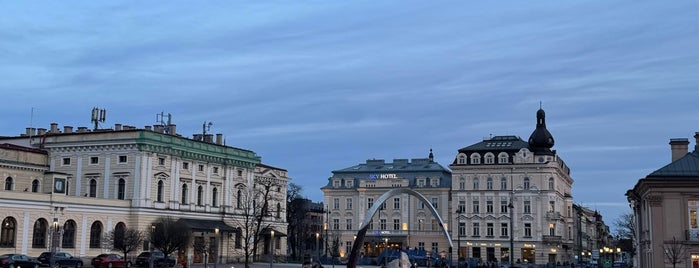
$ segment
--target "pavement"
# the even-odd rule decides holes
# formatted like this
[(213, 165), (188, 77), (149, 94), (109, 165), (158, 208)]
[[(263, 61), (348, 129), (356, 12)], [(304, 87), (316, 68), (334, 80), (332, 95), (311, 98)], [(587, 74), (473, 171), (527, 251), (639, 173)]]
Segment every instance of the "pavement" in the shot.
[[(270, 267), (270, 263), (259, 262), (255, 262), (250, 264), (250, 268), (301, 268), (302, 265), (299, 263), (273, 263)], [(216, 268), (245, 268), (245, 263), (230, 263), (228, 264), (217, 264)], [(189, 266), (192, 268), (214, 268), (213, 264), (210, 264), (206, 267), (202, 264), (193, 264)], [(380, 266), (366, 265), (358, 265), (357, 268), (380, 268)], [(337, 268), (346, 268), (346, 265), (340, 264), (335, 264), (334, 267)], [(323, 268), (331, 268), (334, 266), (325, 264)]]

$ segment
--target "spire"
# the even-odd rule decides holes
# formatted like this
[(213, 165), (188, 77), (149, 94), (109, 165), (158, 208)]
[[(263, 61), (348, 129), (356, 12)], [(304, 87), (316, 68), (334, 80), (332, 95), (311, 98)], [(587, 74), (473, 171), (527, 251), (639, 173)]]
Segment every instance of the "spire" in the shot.
[(434, 162), (434, 157), (433, 153), (432, 148), (430, 148), (430, 152), (428, 157), (430, 162)]
[(554, 140), (553, 137), (546, 127), (545, 118), (545, 111), (541, 108), (537, 112), (536, 116), (537, 116), (536, 128), (531, 135), (528, 141), (531, 149), (535, 152), (546, 153), (550, 153), (550, 148), (552, 148), (554, 144)]

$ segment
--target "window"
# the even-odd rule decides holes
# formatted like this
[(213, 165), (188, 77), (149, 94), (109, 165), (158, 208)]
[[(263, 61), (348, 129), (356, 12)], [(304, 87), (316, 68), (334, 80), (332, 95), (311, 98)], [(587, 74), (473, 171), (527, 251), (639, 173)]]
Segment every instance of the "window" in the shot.
[(491, 178), (487, 178), (486, 184), (487, 190), (493, 190), (493, 179)]
[(474, 222), (472, 225), (472, 236), (477, 237), (481, 236), (480, 235), (480, 224), (478, 222)]
[(237, 191), (236, 206), (239, 210), (241, 208), (242, 202), (241, 204), (242, 200), (242, 193), (241, 189), (238, 189)]
[(217, 167), (213, 167), (213, 171), (211, 171), (215, 174), (218, 174), (219, 172), (219, 168)]
[(555, 223), (550, 223), (549, 226), (549, 234), (550, 236), (554, 236), (555, 234), (555, 225), (556, 227)]
[(485, 234), (489, 237), (495, 236), (494, 235), (494, 224), (492, 223), (487, 223), (487, 229), (486, 227), (487, 234)]
[(500, 205), (501, 209), (501, 213), (507, 213), (508, 211), (508, 204), (507, 200), (501, 200)]
[(235, 248), (238, 249), (242, 248), (242, 231), (238, 228), (235, 233), (235, 238), (234, 245), (235, 243)]
[(340, 188), (341, 186), (341, 181), (338, 179), (334, 179), (333, 182), (333, 187), (336, 188)]
[(495, 158), (493, 154), (491, 153), (486, 153), (484, 157), (484, 160), (485, 164), (494, 164), (494, 158)]
[(459, 190), (464, 190), (465, 188), (465, 180), (464, 178), (460, 178), (459, 181)]
[(374, 199), (372, 198), (367, 198), (367, 210), (372, 207), (374, 203)]
[(549, 190), (554, 190), (554, 178), (549, 178), (548, 183)]
[(282, 210), (281, 203), (277, 203), (276, 218), (281, 218), (281, 212)]
[(418, 222), (418, 229), (419, 231), (423, 231), (424, 229), (424, 219), (419, 219)]
[(699, 203), (695, 200), (689, 200), (688, 203), (688, 210), (689, 228), (695, 229), (699, 228), (699, 226), (697, 216), (697, 212), (699, 209)]
[(466, 205), (466, 201), (464, 200), (459, 200), (458, 206), (457, 213), (465, 213), (466, 211), (465, 207)]
[(95, 221), (91, 226), (90, 232), (90, 236), (89, 247), (92, 248), (101, 248), (102, 227), (102, 226), (101, 222), (97, 221)]
[(425, 250), (425, 242), (418, 242), (418, 250), (423, 251)]
[(479, 202), (478, 200), (474, 200), (472, 204), (472, 213), (480, 213), (479, 206)]
[(386, 219), (380, 219), (380, 230), (386, 230), (386, 226), (387, 224)]
[(242, 170), (238, 170), (238, 172), (237, 170), (238, 176), (242, 176), (243, 175), (243, 171)]
[(42, 218), (40, 218), (34, 223), (33, 232), (32, 248), (46, 248), (47, 228), (48, 224), (46, 220)]
[(212, 190), (212, 206), (214, 207), (218, 207), (218, 190), (215, 186)]
[(486, 213), (488, 213), (492, 214), (494, 209), (493, 202), (492, 200), (488, 200), (487, 202), (486, 200)]
[(90, 157), (90, 164), (92, 165), (99, 164), (99, 158), (97, 157)]
[(471, 164), (480, 164), (480, 155), (476, 153), (474, 153), (470, 156)]
[(501, 236), (507, 237), (509, 232), (508, 231), (508, 224), (506, 223), (501, 223)]
[[(181, 190), (181, 204), (183, 205), (187, 204), (187, 195), (188, 193), (187, 184), (183, 184)], [(240, 199), (238, 199), (238, 208), (240, 208)], [(240, 196), (240, 190), (238, 190), (239, 198)]]
[(554, 212), (555, 210), (555, 201), (551, 200), (550, 202), (549, 200), (549, 212)]
[(118, 188), (117, 195), (117, 199), (122, 200), (126, 199), (125, 198), (125, 189), (126, 183), (124, 179), (122, 178), (120, 178), (118, 182)]
[(525, 223), (524, 226), (524, 237), (529, 237), (533, 236), (531, 234), (531, 223)]
[(7, 177), (5, 181), (5, 188), (3, 188), (7, 191), (11, 191), (13, 188), (13, 178), (11, 177)]
[(37, 193), (39, 190), (40, 184), (39, 180), (34, 180), (32, 181), (31, 192)]
[(466, 223), (462, 222), (459, 222), (458, 225), (458, 236), (463, 236), (465, 235)]
[(119, 156), (118, 157), (118, 163), (127, 163), (128, 159), (129, 158), (125, 155), (121, 155)]
[(201, 185), (197, 187), (197, 206), (203, 206), (203, 185), (202, 187)]
[(159, 159), (158, 157), (158, 165), (163, 166), (165, 165), (165, 159), (164, 157), (160, 157)]
[(0, 240), (0, 248), (11, 248), (15, 247), (16, 227), (16, 220), (12, 217), (8, 217), (3, 220), (1, 227)]
[[(125, 236), (126, 228), (125, 224), (122, 222), (118, 222), (120, 223), (117, 223), (113, 231), (115, 237), (123, 237)], [(120, 243), (123, 243), (123, 239), (114, 239), (113, 242), (113, 248), (119, 248), (121, 247)]]
[(525, 190), (529, 190), (530, 188), (530, 179), (527, 177), (525, 177), (524, 180), (524, 188)]
[(393, 210), (394, 209), (400, 209), (400, 198), (394, 198)]
[(75, 221), (71, 220), (68, 220), (64, 225), (62, 232), (63, 232), (62, 239), (62, 247), (65, 248), (74, 248), (75, 246), (75, 237), (76, 225)]
[(187, 162), (183, 162), (182, 165), (182, 169), (187, 170), (189, 169), (189, 163)]
[(432, 242), (432, 252), (439, 252), (438, 249), (438, 242)]
[(203, 172), (204, 170), (204, 165), (200, 164), (199, 166), (198, 164), (198, 171), (199, 171)]
[(350, 218), (348, 219), (346, 219), (346, 230), (352, 230), (353, 228), (352, 223), (352, 219)]
[(65, 157), (67, 158), (62, 158), (62, 165), (65, 166), (71, 165), (71, 158)]
[(436, 209), (438, 208), (438, 198), (433, 197), (431, 200), (433, 201), (431, 202), (433, 207)]
[(425, 187), (425, 179), (418, 179), (418, 183), (417, 187), (421, 187), (419, 188)]
[(458, 163), (461, 164), (465, 164), (465, 156), (461, 155), (459, 157)]
[(163, 190), (164, 184), (162, 180), (159, 180), (157, 184), (157, 188), (156, 199), (157, 202), (163, 202)]
[(504, 152), (501, 152), (498, 156), (498, 162), (502, 164), (507, 163), (509, 162), (508, 158), (508, 154)]
[(347, 188), (351, 188), (355, 186), (353, 186), (353, 183), (354, 185), (353, 180), (347, 180), (346, 179), (345, 184)]
[(393, 219), (393, 230), (400, 230), (400, 220), (398, 219)]
[(353, 198), (346, 198), (346, 209), (350, 209), (351, 210), (353, 206), (352, 199)]
[(340, 205), (339, 200), (339, 198), (334, 198), (333, 201), (333, 209), (339, 209)]
[(339, 224), (339, 219), (333, 219), (333, 230), (339, 230), (340, 222)]
[(473, 179), (473, 190), (478, 190), (479, 188), (479, 180), (477, 177)]
[(531, 201), (524, 201), (523, 212), (525, 214), (531, 214)]
[(423, 208), (424, 210), (425, 204), (425, 203), (421, 201), (418, 201), (418, 209), (422, 210)]
[(501, 190), (505, 190), (509, 189), (507, 187), (507, 179), (504, 177), (502, 177), (501, 180)]
[(97, 189), (97, 183), (96, 179), (91, 179), (89, 182), (89, 197), (95, 198), (96, 197)]
[(438, 178), (432, 178), (434, 179), (430, 179), (430, 186), (433, 187), (439, 187), (439, 183), (440, 183)]

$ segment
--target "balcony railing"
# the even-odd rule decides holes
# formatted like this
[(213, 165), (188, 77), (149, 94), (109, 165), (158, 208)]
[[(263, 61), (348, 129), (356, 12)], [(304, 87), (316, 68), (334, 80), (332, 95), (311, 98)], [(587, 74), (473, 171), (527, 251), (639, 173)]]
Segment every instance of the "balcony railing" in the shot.
[(560, 213), (561, 212), (552, 211), (548, 211), (547, 213), (546, 211), (546, 216), (547, 220), (560, 220), (562, 217)]
[(562, 238), (561, 236), (557, 236), (545, 235), (543, 237), (543, 242), (547, 244), (561, 244), (562, 240)]

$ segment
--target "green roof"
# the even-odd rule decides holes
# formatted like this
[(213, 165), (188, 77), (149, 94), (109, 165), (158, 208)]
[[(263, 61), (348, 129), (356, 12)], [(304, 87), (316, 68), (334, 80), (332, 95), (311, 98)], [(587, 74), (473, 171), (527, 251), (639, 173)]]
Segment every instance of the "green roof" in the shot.
[(696, 151), (689, 153), (682, 157), (659, 169), (651, 173), (646, 177), (696, 177), (699, 181), (699, 152)]

